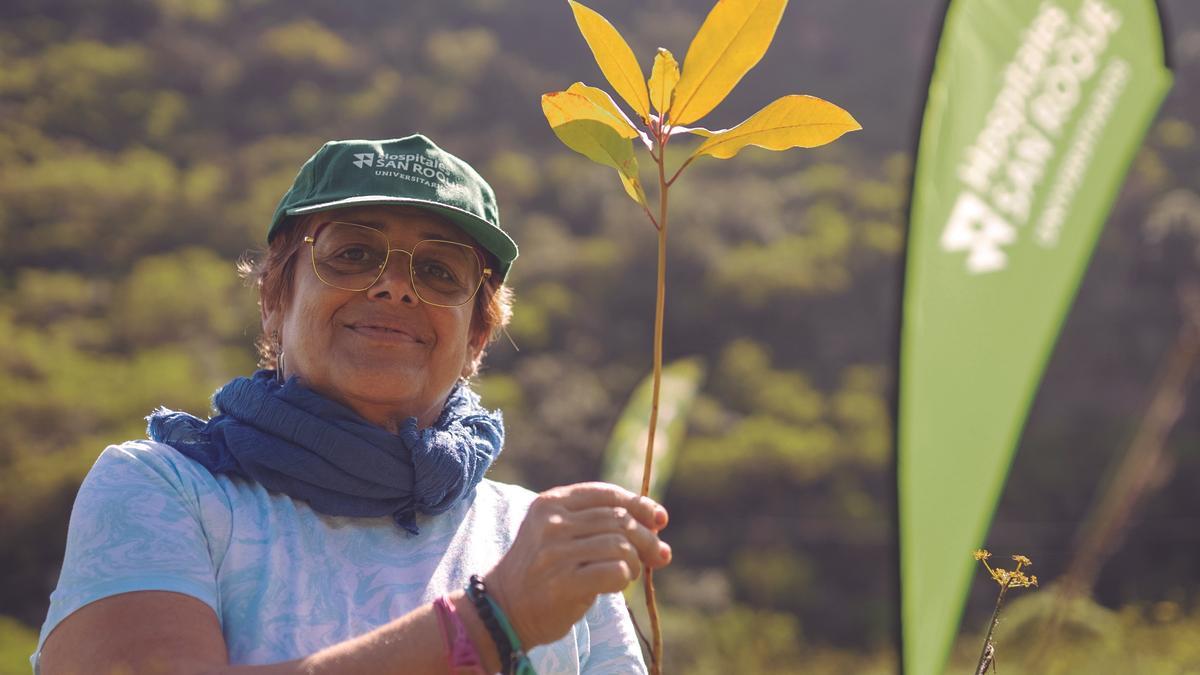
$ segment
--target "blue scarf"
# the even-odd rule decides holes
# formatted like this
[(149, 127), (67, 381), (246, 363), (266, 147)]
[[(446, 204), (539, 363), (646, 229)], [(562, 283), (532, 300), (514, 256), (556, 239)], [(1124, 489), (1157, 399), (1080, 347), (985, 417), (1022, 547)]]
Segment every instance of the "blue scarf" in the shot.
[(502, 417), (479, 406), (479, 397), (464, 384), (455, 387), (435, 425), (419, 430), (415, 416), (405, 421), (397, 435), (366, 421), (350, 409), (302, 386), (294, 376), (281, 385), (272, 370), (259, 370), (251, 378), (237, 377), (215, 392), (212, 403), (219, 414), (206, 422), (189, 414), (161, 408), (147, 417), (149, 438), (169, 445), (215, 474), (231, 474), (259, 482), (263, 487), (307, 502), (318, 512), (339, 516), (376, 517), (390, 514), (398, 525), (416, 535), (415, 514), (441, 514), (471, 492), (502, 449), (504, 434)]

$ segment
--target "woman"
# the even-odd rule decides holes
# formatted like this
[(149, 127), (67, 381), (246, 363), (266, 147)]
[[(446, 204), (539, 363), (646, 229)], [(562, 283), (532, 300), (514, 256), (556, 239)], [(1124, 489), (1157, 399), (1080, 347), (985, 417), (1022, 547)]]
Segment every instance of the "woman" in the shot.
[(274, 215), (267, 254), (250, 273), (259, 288), (264, 332), (259, 344), (266, 370), (230, 382), (213, 397), (219, 415), (207, 422), (163, 409), (150, 416), (150, 439), (107, 448), (85, 479), (73, 509), (64, 566), (33, 662), (44, 673), (107, 672), (435, 673), (466, 672), (611, 673), (643, 672), (644, 664), (619, 592), (647, 565), (655, 569), (670, 562), (670, 548), (657, 537), (668, 518), (663, 507), (615, 486), (596, 483), (559, 487), (539, 495), (482, 478), (504, 441), (501, 417), (482, 408), (468, 386), (488, 343), (508, 319), (511, 297), (502, 283), (518, 251), (500, 227), (492, 189), (471, 167), (418, 134), (397, 140), (328, 142), (304, 165)]

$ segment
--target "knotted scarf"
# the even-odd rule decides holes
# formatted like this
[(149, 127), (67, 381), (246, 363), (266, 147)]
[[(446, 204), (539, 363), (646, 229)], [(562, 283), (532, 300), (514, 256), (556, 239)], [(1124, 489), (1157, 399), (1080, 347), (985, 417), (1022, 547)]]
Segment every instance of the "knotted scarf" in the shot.
[(316, 511), (330, 515), (364, 517), (391, 515), (397, 524), (413, 535), (417, 534), (416, 513), (434, 515), (448, 510), (476, 486), (502, 449), (504, 434), (502, 417), (479, 406), (479, 397), (465, 384), (456, 385), (435, 425), (419, 430), (415, 416), (406, 420), (396, 435), (365, 420), (349, 408), (304, 387), (294, 377), (281, 384), (272, 370), (260, 370), (250, 377), (237, 377), (216, 391), (212, 402), (218, 414), (207, 422), (187, 413), (161, 408), (147, 417), (149, 438), (167, 444), (215, 474), (230, 474), (256, 481), (266, 488), (307, 502)]

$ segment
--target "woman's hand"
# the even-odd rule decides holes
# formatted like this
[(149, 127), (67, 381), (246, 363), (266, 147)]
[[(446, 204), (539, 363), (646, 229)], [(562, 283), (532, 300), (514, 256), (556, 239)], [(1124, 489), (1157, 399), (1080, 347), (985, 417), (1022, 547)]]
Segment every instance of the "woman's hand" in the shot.
[(642, 566), (658, 569), (670, 563), (671, 549), (657, 534), (669, 521), (666, 510), (649, 498), (641, 497), (620, 487), (604, 483), (584, 483), (554, 488), (540, 494), (531, 506), (510, 550), (485, 577), (489, 592), (502, 607), (526, 649), (560, 639), (590, 608), (599, 593), (619, 592), (639, 576)]

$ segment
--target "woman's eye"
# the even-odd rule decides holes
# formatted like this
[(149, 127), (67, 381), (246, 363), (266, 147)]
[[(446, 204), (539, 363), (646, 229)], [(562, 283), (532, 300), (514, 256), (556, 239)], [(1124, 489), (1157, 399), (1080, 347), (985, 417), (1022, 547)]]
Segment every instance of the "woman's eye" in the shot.
[(439, 263), (431, 261), (426, 261), (420, 267), (418, 271), (421, 277), (443, 281), (455, 281), (455, 276), (448, 267)]
[(347, 262), (364, 262), (370, 260), (373, 256), (369, 249), (362, 247), (345, 247), (335, 255), (335, 258)]

